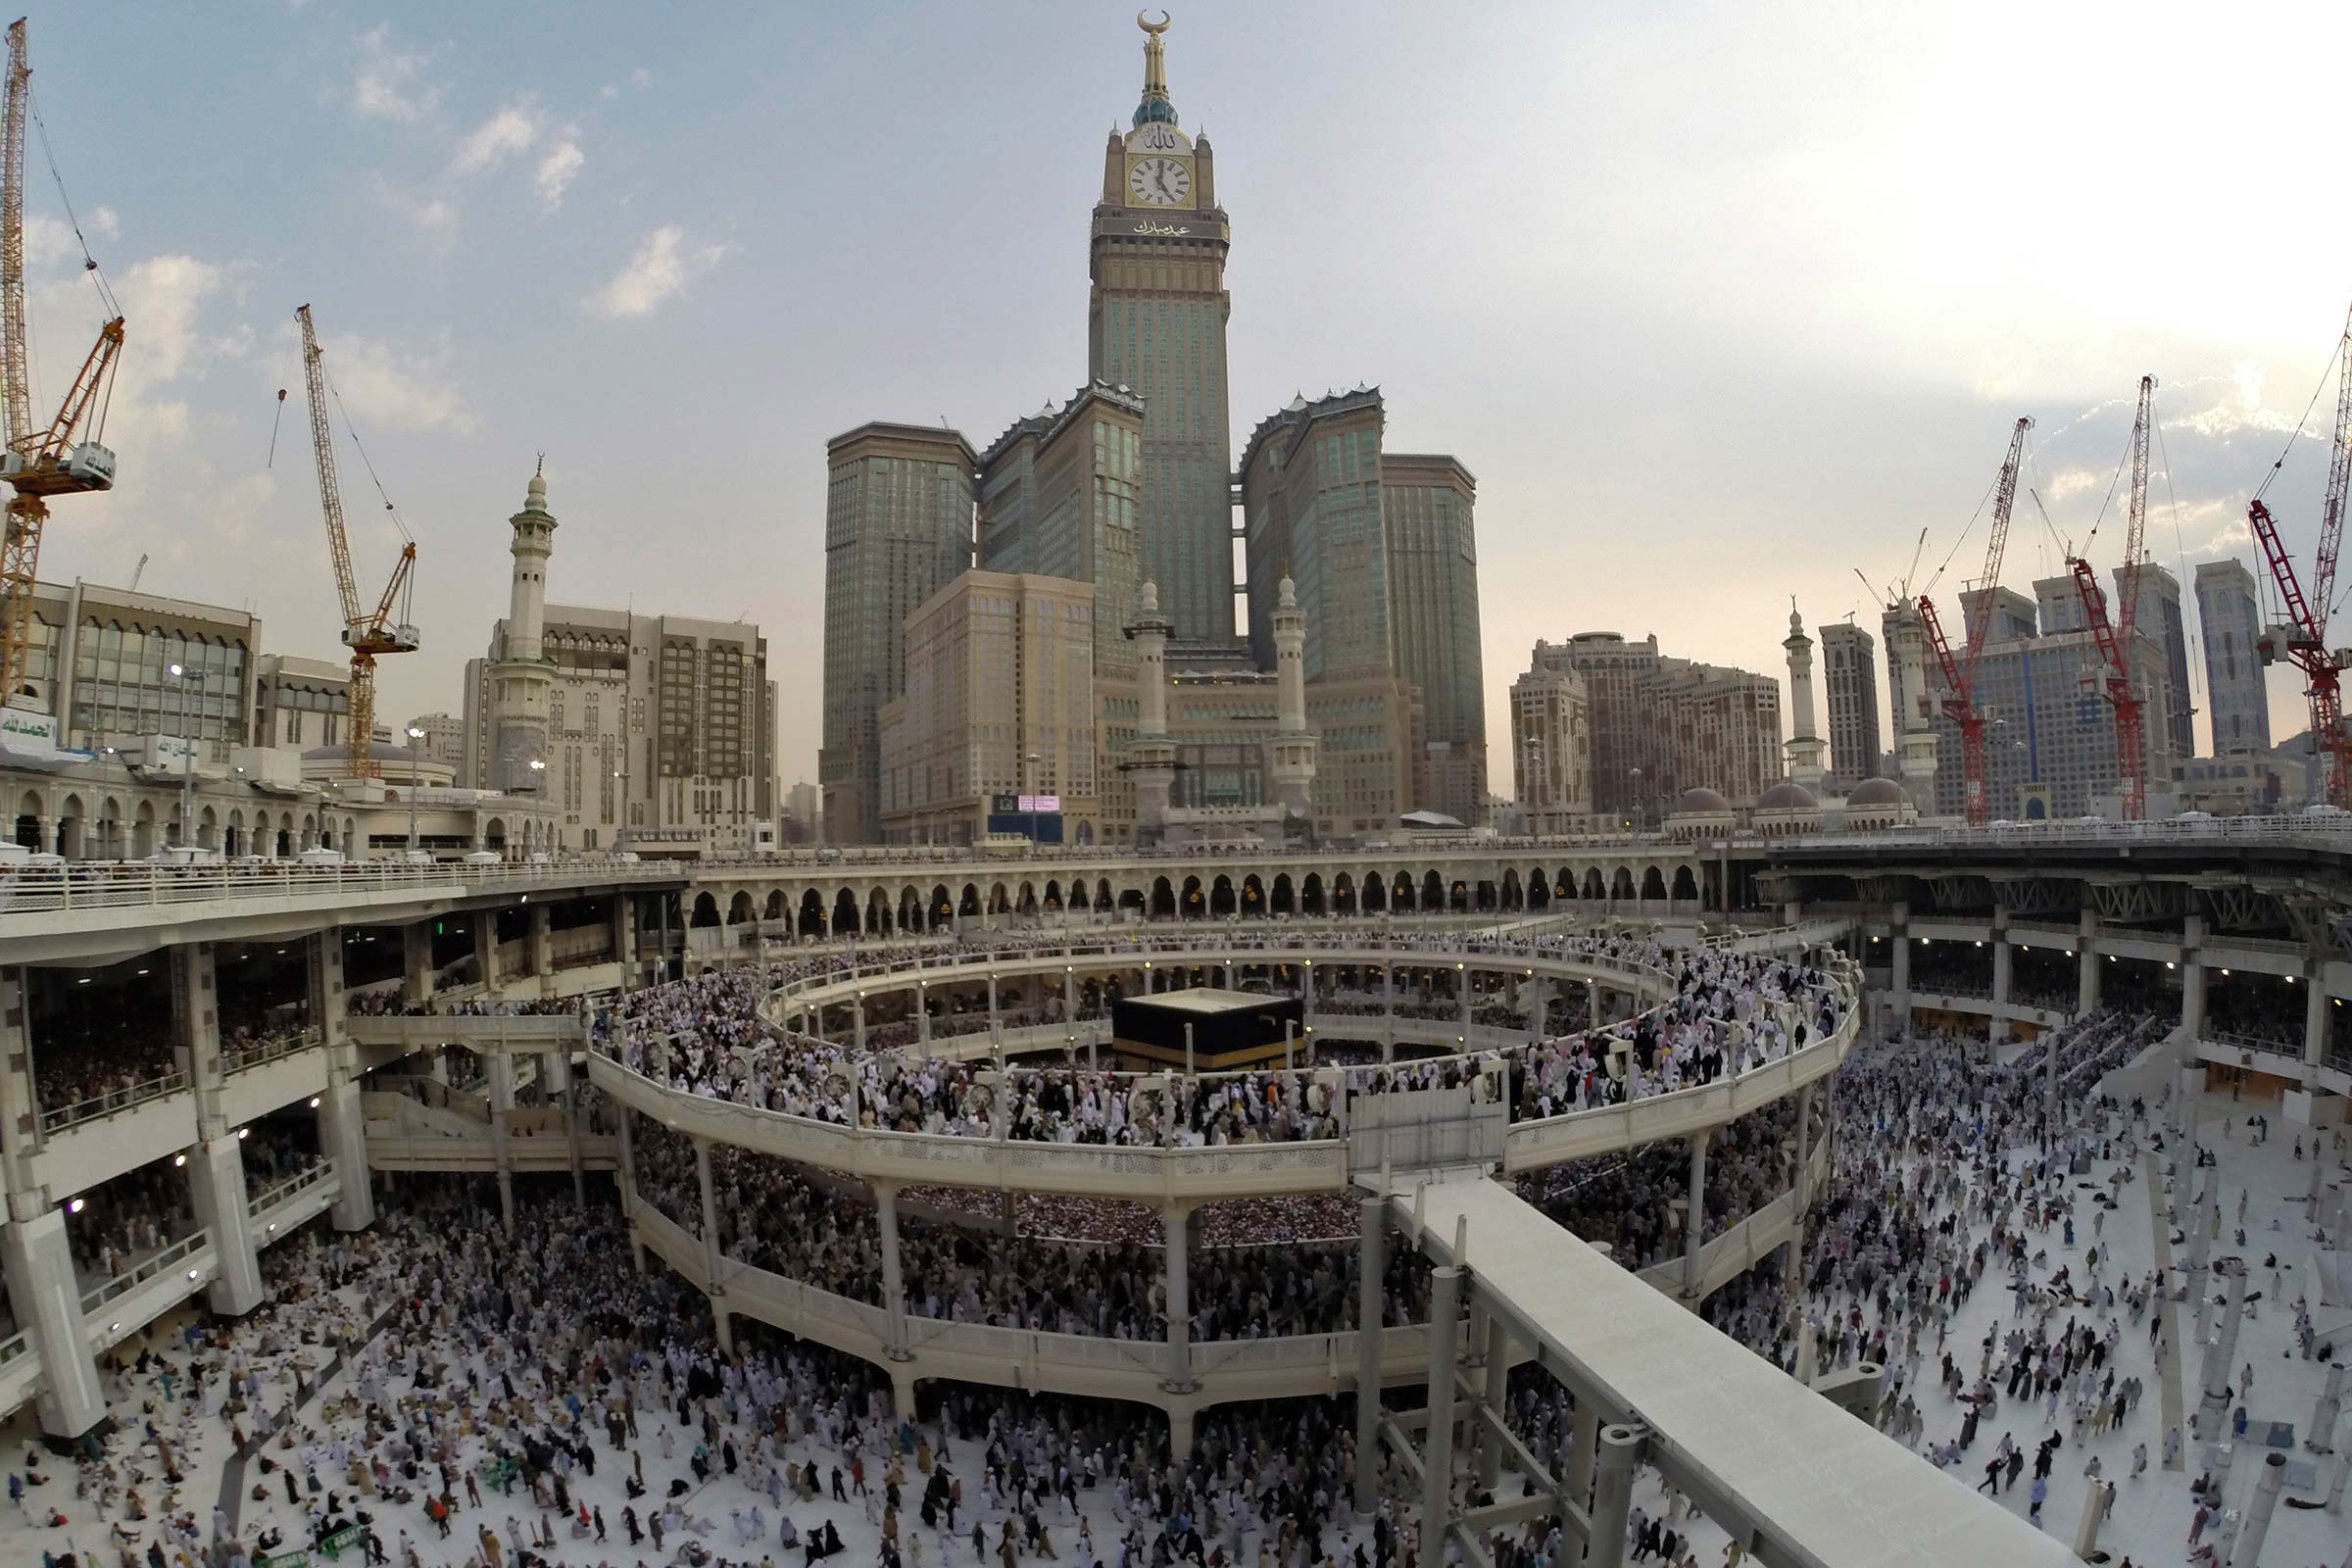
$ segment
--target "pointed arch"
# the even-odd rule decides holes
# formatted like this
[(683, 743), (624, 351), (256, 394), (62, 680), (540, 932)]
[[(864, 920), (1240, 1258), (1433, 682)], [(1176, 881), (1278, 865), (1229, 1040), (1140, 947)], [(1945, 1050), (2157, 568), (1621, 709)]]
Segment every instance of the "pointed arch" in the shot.
[(1641, 898), (1662, 900), (1667, 897), (1667, 886), (1660, 869), (1655, 863), (1646, 868), (1642, 878)]
[(1298, 913), (1297, 893), (1290, 874), (1286, 872), (1276, 874), (1268, 903), (1269, 911), (1276, 914), (1291, 915)]
[(1300, 887), (1299, 906), (1302, 913), (1312, 916), (1322, 916), (1326, 911), (1326, 891), (1320, 873), (1308, 872)]
[(689, 920), (690, 926), (697, 928), (710, 927), (720, 925), (720, 916), (716, 897), (710, 892), (706, 890), (698, 894), (694, 901)]
[(1198, 876), (1188, 875), (1184, 881), (1178, 904), (1179, 915), (1185, 919), (1198, 918), (1204, 912), (1206, 906), (1205, 893)]
[(1215, 917), (1222, 917), (1234, 914), (1237, 909), (1237, 900), (1234, 885), (1229, 875), (1221, 873), (1215, 876), (1208, 891), (1206, 913)]
[(1263, 886), (1257, 873), (1252, 872), (1246, 875), (1243, 880), (1240, 897), (1240, 912), (1247, 917), (1261, 916), (1268, 912)]

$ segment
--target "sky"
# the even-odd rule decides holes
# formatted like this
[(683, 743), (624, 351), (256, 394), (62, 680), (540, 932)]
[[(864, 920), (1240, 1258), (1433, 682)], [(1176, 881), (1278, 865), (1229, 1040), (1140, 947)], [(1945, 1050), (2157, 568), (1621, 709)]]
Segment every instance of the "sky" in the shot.
[[(2019, 414), (2037, 419), (2028, 471), (2051, 522), (2021, 499), (2002, 582), (2025, 591), (2082, 547), (2106, 575), (2124, 550), (2120, 516), (2100, 518), (2142, 372), (2157, 375), (2161, 456), (2147, 513), (2148, 553), (2176, 570), (2252, 550), (2244, 503), (2300, 426), (2268, 500), (2308, 575), (2332, 420), (2330, 363), (2352, 295), (2352, 206), (2340, 197), (2339, 63), (2352, 53), (2352, 7), (2317, 5), (1747, 4), (1301, 7), (1182, 3), (1167, 38), (1169, 87), (1185, 126), (1211, 134), (1231, 231), (1229, 361), (1235, 440), (1299, 391), (1380, 385), (1395, 450), (1453, 452), (1475, 472), (1492, 775), (1510, 793), (1506, 692), (1537, 639), (1606, 629), (1778, 676), (1790, 599), (1811, 624), (1877, 612), (1928, 532), (1913, 589), (1951, 598), (1983, 569), (1981, 505)], [(142, 588), (259, 612), (268, 651), (335, 658), (337, 614), (307, 437), (293, 310), (310, 302), (343, 406), (338, 457), (364, 595), (414, 532), (421, 651), (382, 664), (379, 716), (462, 710), (461, 674), (507, 605), (509, 518), (541, 453), (558, 520), (550, 599), (759, 623), (781, 690), (777, 757), (785, 782), (816, 774), (826, 438), (871, 418), (951, 422), (978, 446), (1086, 374), (1087, 228), (1106, 128), (1127, 125), (1142, 75), (1142, 36), (1120, 5), (401, 5), (238, 0), (202, 8), (88, 1), (29, 17), (35, 104), (25, 202), (34, 389), (54, 408), (103, 318), (50, 163), (128, 322), (106, 436), (122, 464), (116, 491), (56, 504), (40, 573)], [(2299, 685), (2273, 671), (2274, 736), (2304, 728)]]

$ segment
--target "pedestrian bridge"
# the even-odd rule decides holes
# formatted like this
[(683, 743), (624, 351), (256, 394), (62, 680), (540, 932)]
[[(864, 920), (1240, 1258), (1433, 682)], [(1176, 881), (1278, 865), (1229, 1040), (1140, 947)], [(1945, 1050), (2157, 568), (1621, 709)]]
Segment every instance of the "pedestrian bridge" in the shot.
[(1988, 1565), (2011, 1568), (2076, 1563), (2062, 1543), (2000, 1507), (1722, 1334), (1550, 1220), (1499, 1181), (1477, 1177), (1391, 1191), (1391, 1217), (1438, 1265), (1463, 1268), (1478, 1304), (1604, 1421), (1646, 1430), (1642, 1456), (1767, 1563), (1792, 1565)]

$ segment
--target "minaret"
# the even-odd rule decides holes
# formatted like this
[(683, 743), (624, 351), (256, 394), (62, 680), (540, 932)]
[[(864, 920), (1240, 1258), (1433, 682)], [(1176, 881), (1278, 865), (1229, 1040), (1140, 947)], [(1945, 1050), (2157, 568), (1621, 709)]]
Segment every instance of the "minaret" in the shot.
[(1156, 843), (1164, 830), (1175, 774), (1176, 749), (1168, 734), (1165, 650), (1173, 625), (1160, 612), (1156, 583), (1148, 580), (1140, 586), (1138, 620), (1127, 630), (1136, 642), (1138, 656), (1136, 676), (1139, 706), (1136, 735), (1128, 746), (1126, 767), (1135, 781), (1138, 844)]
[(1304, 616), (1296, 604), (1294, 580), (1286, 573), (1279, 582), (1277, 606), (1270, 618), (1278, 681), (1278, 729), (1269, 744), (1269, 770), (1275, 798), (1290, 816), (1312, 816), (1311, 793), (1318, 762), (1319, 739), (1307, 729), (1303, 682)]
[(540, 657), (544, 625), (545, 580), (557, 521), (548, 511), (543, 457), (527, 487), (524, 509), (511, 517), (513, 566), (507, 653), (510, 659), (534, 660)]
[(1900, 606), (1894, 631), (1899, 689), (1894, 695), (1900, 781), (1923, 820), (1936, 815), (1935, 785), (1938, 760), (1937, 743), (1928, 711), (1925, 629), (1915, 607)]
[(504, 641), (486, 673), (491, 688), (492, 786), (504, 791), (542, 793), (556, 783), (531, 762), (552, 762), (549, 730), (554, 672), (543, 652), (546, 570), (557, 521), (548, 509), (542, 463), (527, 485), (525, 507), (511, 517), (513, 566), (510, 607)]
[(1787, 652), (1793, 733), (1786, 748), (1788, 775), (1794, 782), (1818, 794), (1825, 776), (1825, 743), (1817, 734), (1812, 672), (1813, 642), (1804, 631), (1800, 615), (1792, 600), (1788, 635), (1782, 644)]

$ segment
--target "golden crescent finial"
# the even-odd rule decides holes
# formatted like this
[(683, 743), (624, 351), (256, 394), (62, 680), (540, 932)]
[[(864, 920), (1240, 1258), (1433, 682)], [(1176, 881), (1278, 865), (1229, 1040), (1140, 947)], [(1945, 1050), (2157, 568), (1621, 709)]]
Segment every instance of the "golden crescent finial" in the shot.
[(1149, 8), (1138, 12), (1136, 21), (1140, 28), (1148, 33), (1154, 34), (1164, 33), (1170, 27), (1172, 19), (1163, 8), (1161, 21), (1156, 24), (1149, 23), (1146, 19)]

